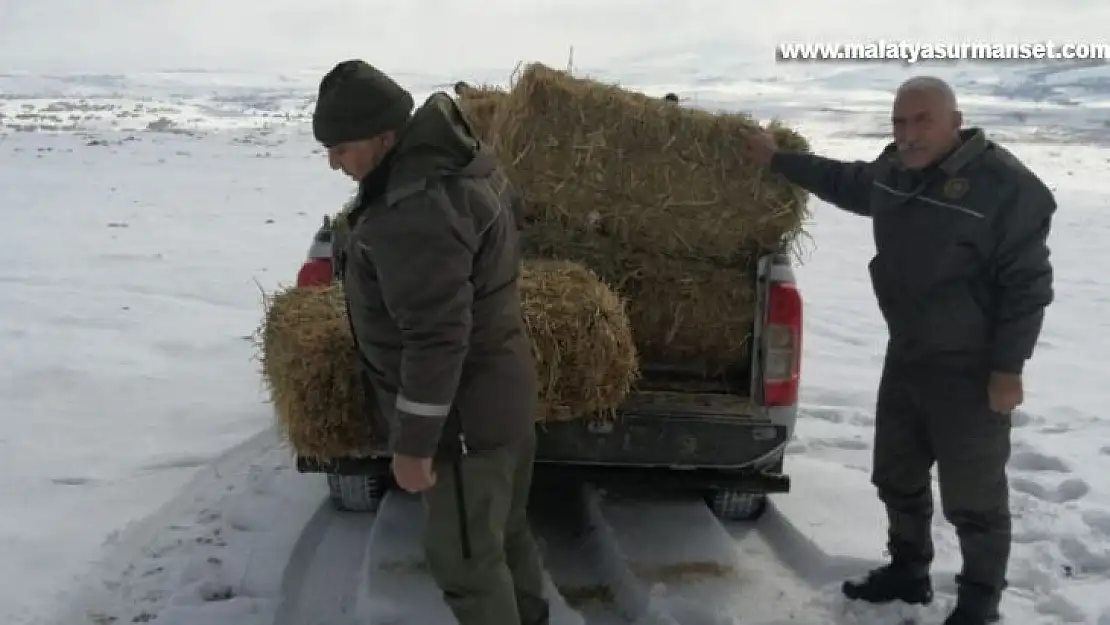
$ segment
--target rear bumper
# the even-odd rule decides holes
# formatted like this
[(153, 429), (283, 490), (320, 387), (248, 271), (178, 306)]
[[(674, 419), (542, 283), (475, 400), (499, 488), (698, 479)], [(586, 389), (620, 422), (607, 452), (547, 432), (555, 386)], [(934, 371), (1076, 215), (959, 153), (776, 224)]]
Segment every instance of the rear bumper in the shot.
[[(665, 467), (601, 465), (541, 462), (537, 463), (535, 480), (538, 485), (552, 479), (557, 483), (590, 483), (602, 487), (641, 487), (655, 494), (668, 491), (728, 489), (737, 492), (763, 493), (768, 494), (790, 492), (791, 478), (781, 471), (781, 456), (774, 465), (762, 469), (752, 468), (736, 471), (706, 468), (680, 469)], [(382, 475), (389, 471), (389, 457), (349, 458), (326, 462), (297, 457), (297, 470), (302, 473), (320, 473), (351, 476)]]
[(321, 473), (352, 476), (379, 475), (389, 471), (390, 456), (386, 452), (379, 455), (357, 458), (339, 458), (326, 461), (298, 456), (296, 458), (296, 467), (299, 473)]
[[(541, 424), (537, 426), (537, 466), (558, 466), (562, 471), (575, 467), (586, 473), (608, 472), (650, 475), (674, 471), (683, 474), (720, 472), (733, 482), (739, 476), (777, 473), (786, 446), (792, 434), (794, 409), (788, 417), (781, 408), (766, 416), (663, 413), (624, 413), (617, 420), (603, 423), (581, 420)], [(366, 458), (341, 458), (328, 461), (296, 457), (297, 470), (304, 473), (330, 473), (344, 475), (363, 475), (388, 470), (389, 451), (384, 449)]]
[(624, 414), (615, 422), (598, 423), (578, 421), (545, 424), (539, 427), (537, 462), (544, 464), (578, 465), (606, 468), (674, 469), (715, 469), (733, 471), (769, 466), (778, 462), (791, 434), (790, 427), (748, 417), (663, 414)]
[(653, 495), (665, 494), (669, 492), (727, 490), (746, 493), (769, 494), (789, 493), (791, 486), (791, 479), (778, 465), (762, 470), (752, 469), (733, 471), (703, 468), (683, 470), (669, 468), (649, 467), (558, 464), (537, 464), (535, 480), (537, 484), (589, 483), (602, 488), (615, 488), (624, 491), (640, 491)]

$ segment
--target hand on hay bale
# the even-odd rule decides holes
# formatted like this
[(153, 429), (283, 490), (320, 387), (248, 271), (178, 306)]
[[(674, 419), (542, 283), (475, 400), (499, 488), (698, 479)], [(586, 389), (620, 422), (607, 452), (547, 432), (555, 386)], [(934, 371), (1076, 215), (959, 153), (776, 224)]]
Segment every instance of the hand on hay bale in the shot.
[(744, 155), (749, 159), (763, 166), (769, 166), (774, 156), (779, 150), (775, 137), (771, 132), (760, 129), (748, 133), (744, 145)]
[(530, 221), (554, 228), (600, 232), (638, 250), (702, 258), (731, 260), (736, 250), (756, 245), (772, 250), (799, 230), (805, 215), (806, 193), (744, 157), (747, 134), (761, 129), (750, 117), (740, 114), (714, 114), (639, 94), (535, 64), (528, 67), (498, 109), (493, 122), (492, 144), (505, 158), (515, 181), (524, 192)]
[(746, 134), (743, 146), (743, 154), (749, 159), (765, 167), (769, 166), (775, 154), (783, 150), (803, 152), (809, 152), (809, 145), (803, 138), (787, 129), (777, 122), (773, 122), (768, 129), (757, 128)]
[[(326, 289), (287, 289), (269, 297), (261, 331), (260, 356), (262, 373), (272, 396), (280, 432), (297, 454), (322, 459), (365, 456), (370, 449), (372, 416), (377, 409), (370, 387), (361, 382), (342, 289), (335, 285)], [(540, 384), (537, 420), (544, 421), (584, 418), (615, 409), (626, 397), (639, 375), (637, 356), (623, 301), (588, 270), (574, 262), (532, 261), (525, 263), (520, 279), (523, 314), (533, 344)]]

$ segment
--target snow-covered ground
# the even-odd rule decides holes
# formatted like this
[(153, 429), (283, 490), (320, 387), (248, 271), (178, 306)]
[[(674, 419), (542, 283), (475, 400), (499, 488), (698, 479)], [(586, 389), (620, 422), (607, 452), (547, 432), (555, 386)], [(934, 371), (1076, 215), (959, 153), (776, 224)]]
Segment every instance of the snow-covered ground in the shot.
[[(1071, 2), (1071, 13), (1026, 2), (939, 3), (961, 17), (960, 32), (918, 27), (901, 6), (869, 1), (829, 16), (816, 9), (737, 8), (738, 3), (701, 2), (697, 12), (658, 2), (481, 2), (497, 19), (474, 20), (476, 2), (461, 0), (418, 8), (374, 2), (81, 2), (0, 1), (0, 224), (0, 416), (0, 623), (70, 625), (140, 622), (282, 625), (385, 623), (407, 609), (412, 623), (432, 623), (444, 613), (413, 551), (411, 500), (393, 495), (376, 519), (332, 513), (321, 478), (296, 474), (272, 433), (249, 337), (259, 322), (261, 292), (291, 280), (319, 219), (347, 197), (350, 184), (328, 170), (307, 129), (317, 78), (335, 59), (361, 55), (383, 62), (420, 95), (459, 79), (504, 82), (519, 59), (565, 65), (571, 44), (576, 67), (654, 93), (675, 91), (693, 105), (747, 110), (797, 125), (823, 154), (867, 158), (883, 145), (890, 89), (917, 68), (769, 64), (778, 40), (962, 37), (1093, 42), (1110, 16), (1106, 3)], [(869, 223), (814, 201), (813, 246), (799, 273), (807, 304), (804, 409), (788, 466), (796, 487), (753, 529), (718, 525), (698, 505), (584, 501), (601, 531), (581, 545), (560, 526), (541, 528), (553, 583), (575, 598), (606, 582), (615, 605), (642, 622), (721, 623), (892, 623), (916, 611), (845, 606), (834, 591), (842, 578), (882, 560), (883, 514), (868, 482), (874, 397), (884, 336), (864, 267), (872, 252)], [(1011, 469), (1016, 536), (1005, 612), (1011, 624), (1110, 623), (1110, 423), (1104, 365), (1110, 352), (1109, 284), (1110, 186), (1109, 68), (981, 65), (936, 68), (959, 85), (971, 123), (986, 125), (1056, 189), (1060, 206), (1053, 243), (1058, 295), (1027, 377), (1028, 403), (1017, 415)], [(958, 554), (950, 526), (937, 519), (941, 602), (919, 613), (938, 619), (949, 602)], [(419, 10), (426, 29), (418, 39), (385, 31)], [(616, 611), (574, 601), (589, 623), (614, 622)], [(565, 605), (557, 611), (559, 625), (578, 622)], [(327, 34), (300, 45), (304, 29)], [(671, 553), (657, 547), (679, 538)]]

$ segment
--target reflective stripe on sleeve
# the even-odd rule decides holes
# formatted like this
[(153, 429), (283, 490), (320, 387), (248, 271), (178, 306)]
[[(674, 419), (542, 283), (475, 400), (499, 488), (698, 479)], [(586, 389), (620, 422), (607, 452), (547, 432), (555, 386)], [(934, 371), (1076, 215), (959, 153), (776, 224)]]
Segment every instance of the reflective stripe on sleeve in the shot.
[(451, 404), (443, 405), (415, 402), (398, 395), (395, 404), (397, 410), (404, 413), (417, 416), (437, 418), (444, 418), (449, 415)]

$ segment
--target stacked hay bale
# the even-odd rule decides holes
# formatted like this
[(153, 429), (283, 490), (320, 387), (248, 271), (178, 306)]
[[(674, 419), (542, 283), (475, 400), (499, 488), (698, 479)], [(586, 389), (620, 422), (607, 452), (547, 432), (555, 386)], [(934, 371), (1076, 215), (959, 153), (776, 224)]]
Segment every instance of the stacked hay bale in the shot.
[(495, 115), (500, 107), (508, 98), (508, 93), (501, 89), (491, 86), (483, 86), (473, 87), (464, 82), (455, 85), (455, 90), (459, 107), (478, 139), (484, 142), (489, 141)]
[(642, 359), (658, 365), (681, 365), (709, 376), (728, 366), (745, 362), (755, 302), (754, 281), (747, 274), (755, 255), (744, 258), (738, 254), (733, 259), (736, 270), (723, 268), (713, 262), (696, 258), (656, 254), (627, 247), (616, 238), (567, 229), (541, 228), (534, 224), (522, 231), (522, 245), (532, 257), (578, 260), (593, 269), (605, 283), (628, 299), (628, 311), (637, 349)]
[[(288, 444), (301, 456), (324, 459), (366, 456), (371, 445), (370, 417), (377, 408), (368, 386), (359, 379), (357, 357), (341, 288), (337, 284), (327, 288), (290, 288), (269, 297), (259, 345), (262, 372), (273, 399), (279, 428)], [(525, 263), (519, 282), (525, 321), (532, 341), (540, 385), (537, 421), (559, 421), (612, 412), (629, 393), (640, 372), (624, 302), (592, 272), (576, 263), (538, 260)]]
[[(801, 230), (807, 195), (781, 177), (743, 159), (742, 147), (748, 134), (760, 131), (757, 123), (743, 114), (712, 114), (536, 65), (530, 65), (495, 109), (490, 139), (525, 195), (525, 251), (529, 256), (575, 260), (595, 271), (628, 300), (633, 332), (642, 361), (700, 369), (709, 376), (744, 361), (750, 350), (749, 341), (755, 307), (755, 260), (761, 254), (790, 244)], [(809, 149), (803, 137), (777, 124), (771, 128), (780, 145), (790, 149)]]
[(539, 402), (537, 420), (542, 421), (563, 421), (613, 411), (628, 394), (639, 375), (639, 365), (625, 302), (599, 279), (595, 273), (575, 262), (531, 260), (525, 262), (520, 280), (522, 311), (533, 346), (533, 355), (536, 360), (539, 384)]
[(270, 392), (280, 430), (284, 438), (299, 455), (314, 458), (361, 457), (369, 454), (370, 444), (369, 416), (374, 408), (372, 399), (358, 379), (357, 360), (346, 314), (344, 294), (339, 286), (325, 289), (293, 288), (278, 292), (268, 298), (258, 346), (263, 378)]

